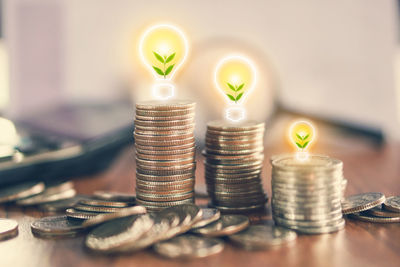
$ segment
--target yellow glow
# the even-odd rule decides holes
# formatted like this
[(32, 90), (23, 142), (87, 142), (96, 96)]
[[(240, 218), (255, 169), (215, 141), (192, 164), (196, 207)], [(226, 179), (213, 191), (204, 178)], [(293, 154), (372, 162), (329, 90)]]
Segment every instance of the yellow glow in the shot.
[[(235, 104), (242, 104), (251, 91), (254, 89), (256, 82), (257, 77), (256, 73), (256, 69), (253, 63), (247, 58), (243, 56), (239, 55), (234, 55), (223, 58), (218, 64), (215, 70), (215, 75), (214, 80), (217, 88), (224, 96), (228, 103)], [(236, 90), (242, 86), (242, 88), (236, 91), (229, 87), (232, 85)]]
[(311, 122), (304, 120), (300, 120), (295, 122), (290, 126), (290, 128), (288, 134), (289, 139), (297, 151), (306, 152), (310, 146), (313, 141), (314, 141), (316, 136), (316, 132), (314, 127)]
[[(188, 52), (188, 42), (185, 36), (181, 30), (173, 25), (165, 24), (159, 24), (149, 28), (142, 36), (139, 45), (139, 50), (140, 56), (143, 62), (157, 80), (171, 80), (174, 75), (186, 59)], [(155, 56), (154, 52), (161, 56), (166, 61), (168, 57), (176, 53), (172, 60), (163, 63)], [(164, 74), (164, 75), (157, 73), (154, 69), (154, 67), (159, 68)], [(171, 71), (167, 75), (166, 73), (169, 66), (173, 66)]]

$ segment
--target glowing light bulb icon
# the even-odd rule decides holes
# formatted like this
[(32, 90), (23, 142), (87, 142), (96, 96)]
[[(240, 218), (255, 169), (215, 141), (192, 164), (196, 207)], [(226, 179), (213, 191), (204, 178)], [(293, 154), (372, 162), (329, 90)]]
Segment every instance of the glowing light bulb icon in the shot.
[(247, 116), (243, 105), (244, 101), (254, 88), (257, 80), (257, 72), (254, 63), (249, 59), (241, 55), (230, 55), (220, 60), (217, 65), (214, 74), (214, 81), (217, 88), (223, 95), (229, 104), (229, 106), (226, 110), (226, 119), (236, 122), (243, 120)]
[(316, 135), (316, 131), (312, 123), (306, 120), (300, 120), (295, 122), (290, 126), (288, 134), (289, 139), (297, 151), (296, 156), (298, 160), (304, 160), (308, 159), (309, 154), (308, 153), (308, 149), (310, 145), (315, 139)]
[(171, 81), (176, 72), (183, 64), (188, 54), (188, 42), (183, 32), (175, 26), (168, 24), (159, 24), (151, 27), (145, 31), (140, 40), (139, 47), (140, 58), (152, 74), (157, 82), (153, 87), (152, 92), (155, 97), (161, 99), (167, 99), (174, 96), (175, 87)]

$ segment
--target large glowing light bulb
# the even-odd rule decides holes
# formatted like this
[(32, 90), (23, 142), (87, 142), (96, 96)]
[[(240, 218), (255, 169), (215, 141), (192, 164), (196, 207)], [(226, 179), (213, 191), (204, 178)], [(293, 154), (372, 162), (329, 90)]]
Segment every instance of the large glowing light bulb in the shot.
[(241, 55), (230, 55), (219, 61), (214, 72), (214, 81), (217, 88), (223, 95), (229, 104), (229, 106), (225, 112), (225, 118), (234, 122), (238, 122), (245, 119), (245, 110), (243, 106), (244, 101), (254, 88), (256, 84), (257, 76), (256, 68), (251, 60)]
[(308, 149), (311, 143), (315, 140), (316, 132), (314, 127), (310, 121), (304, 120), (298, 120), (291, 125), (289, 129), (288, 136), (290, 141), (297, 150), (296, 157), (300, 160), (304, 160), (308, 159), (309, 154), (308, 153)]
[(178, 28), (172, 25), (166, 24), (159, 24), (151, 27), (145, 31), (140, 40), (139, 47), (139, 51), (141, 59), (145, 65), (153, 75), (157, 82), (153, 87), (152, 93), (156, 98), (163, 99), (167, 99), (174, 96), (174, 92), (175, 88), (171, 81), (174, 75), (184, 62), (188, 53), (188, 42), (183, 32)]

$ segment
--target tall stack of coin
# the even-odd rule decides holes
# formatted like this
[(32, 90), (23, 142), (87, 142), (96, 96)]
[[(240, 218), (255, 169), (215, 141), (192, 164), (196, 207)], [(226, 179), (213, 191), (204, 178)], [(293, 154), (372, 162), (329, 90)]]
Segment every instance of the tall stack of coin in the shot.
[(136, 154), (136, 161), (137, 165), (136, 174), (136, 185), (137, 203), (144, 206), (150, 211), (160, 210), (164, 208), (181, 204), (193, 203), (194, 199), (195, 167), (195, 149), (194, 126), (195, 103), (188, 101), (169, 101), (163, 102), (149, 101), (136, 104), (135, 133), (134, 131)]
[(344, 188), (343, 168), (342, 162), (322, 155), (309, 155), (308, 159), (304, 160), (297, 159), (295, 155), (284, 155), (275, 157), (271, 160), (272, 168), (272, 198), (271, 202), (272, 206), (273, 217), (276, 224), (295, 230), (302, 233), (312, 234), (327, 233), (337, 231), (343, 228), (345, 223), (342, 215), (341, 200)]
[(206, 158), (205, 163), (205, 175), (208, 193), (211, 199), (211, 205), (223, 211), (230, 212), (243, 212), (263, 208), (266, 202), (266, 196), (263, 190), (261, 182), (261, 173), (263, 165), (263, 149), (264, 123), (258, 123), (253, 121), (249, 121), (238, 123), (231, 123), (224, 121), (213, 121), (207, 124), (206, 142), (206, 146), (203, 152)]

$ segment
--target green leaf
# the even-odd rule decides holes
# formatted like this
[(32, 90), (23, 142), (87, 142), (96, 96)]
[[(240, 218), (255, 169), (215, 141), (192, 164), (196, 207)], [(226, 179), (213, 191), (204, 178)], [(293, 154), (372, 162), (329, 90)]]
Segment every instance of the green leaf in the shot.
[(303, 139), (297, 132), (296, 134), (297, 138), (299, 138), (300, 140), (304, 140)]
[(232, 101), (236, 101), (234, 97), (232, 95), (228, 94), (227, 95)]
[(168, 75), (172, 70), (175, 64), (174, 64), (170, 66), (166, 69), (165, 74), (166, 75)]
[(228, 83), (227, 84), (231, 90), (236, 91), (235, 88), (232, 84)]
[(296, 145), (300, 148), (302, 149), (303, 148), (302, 145), (297, 142), (296, 141)]
[(155, 66), (153, 66), (153, 69), (160, 75), (164, 76), (164, 72), (159, 68)]
[(171, 54), (166, 60), (165, 63), (168, 63), (174, 59), (176, 53)]
[(308, 141), (304, 143), (302, 147), (303, 148), (304, 148), (308, 145), (309, 141)]
[(236, 97), (236, 101), (239, 101), (243, 95), (243, 92), (241, 93)]
[(303, 140), (306, 140), (309, 136), (309, 134), (307, 134), (304, 138)]
[(244, 86), (244, 83), (243, 83), (237, 88), (236, 92), (237, 91), (241, 90)]
[(153, 53), (159, 62), (160, 61), (161, 63), (165, 63), (165, 61), (163, 57), (154, 51), (153, 52)]

